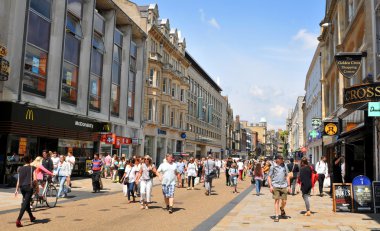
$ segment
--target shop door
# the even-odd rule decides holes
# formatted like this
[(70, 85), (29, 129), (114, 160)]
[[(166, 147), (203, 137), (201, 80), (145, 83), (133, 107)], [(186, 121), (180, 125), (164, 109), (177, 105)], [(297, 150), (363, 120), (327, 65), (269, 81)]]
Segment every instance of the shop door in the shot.
[(359, 175), (365, 175), (365, 153), (364, 142), (363, 140), (355, 142), (345, 144), (346, 153), (345, 158), (345, 182), (352, 182), (352, 179)]

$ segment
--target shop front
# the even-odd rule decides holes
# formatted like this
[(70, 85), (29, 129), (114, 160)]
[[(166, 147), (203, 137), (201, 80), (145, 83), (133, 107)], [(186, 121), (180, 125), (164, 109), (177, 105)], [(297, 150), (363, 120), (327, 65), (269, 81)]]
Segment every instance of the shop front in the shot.
[(100, 145), (99, 149), (99, 153), (105, 156), (109, 153), (111, 156), (115, 155), (119, 157), (124, 156), (127, 158), (131, 158), (132, 153), (131, 155), (132, 138), (126, 137), (118, 136), (114, 133), (100, 133), (99, 136)]
[(77, 159), (77, 163), (74, 167), (74, 174), (82, 174), (85, 170), (85, 160), (93, 155), (93, 151), (98, 145), (94, 137), (94, 133), (103, 131), (103, 123), (81, 117), (55, 111), (48, 110), (23, 104), (19, 104), (10, 102), (0, 102), (0, 107), (3, 111), (0, 115), (0, 183), (4, 183), (16, 173), (17, 167), (22, 165), (23, 156), (29, 155), (33, 158), (42, 154), (42, 150), (57, 151), (62, 154), (67, 154), (70, 150)]

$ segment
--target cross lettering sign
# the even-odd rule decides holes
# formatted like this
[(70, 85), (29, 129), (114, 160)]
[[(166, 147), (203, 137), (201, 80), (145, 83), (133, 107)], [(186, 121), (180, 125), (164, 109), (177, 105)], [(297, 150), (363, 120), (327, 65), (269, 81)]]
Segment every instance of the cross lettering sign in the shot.
[(0, 81), (6, 81), (8, 80), (9, 72), (10, 74), (10, 69), (9, 65), (10, 67), (9, 61), (8, 61), (5, 59), (0, 57)]

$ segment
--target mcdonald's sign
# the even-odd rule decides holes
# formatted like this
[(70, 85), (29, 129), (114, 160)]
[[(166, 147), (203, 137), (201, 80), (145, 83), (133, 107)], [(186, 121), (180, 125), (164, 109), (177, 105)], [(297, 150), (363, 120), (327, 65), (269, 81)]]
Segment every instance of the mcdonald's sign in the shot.
[(110, 132), (110, 125), (108, 124), (104, 124), (102, 130), (105, 132)]
[(32, 109), (27, 109), (25, 115), (25, 120), (29, 120), (33, 121), (34, 119), (34, 113)]

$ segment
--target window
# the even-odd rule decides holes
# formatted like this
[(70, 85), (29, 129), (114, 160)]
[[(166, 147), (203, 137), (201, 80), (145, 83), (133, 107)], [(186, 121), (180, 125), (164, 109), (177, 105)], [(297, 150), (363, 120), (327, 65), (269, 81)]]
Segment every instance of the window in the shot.
[[(80, 25), (81, 15), (81, 10), (80, 10), (75, 17), (72, 13), (67, 13), (66, 30), (65, 38), (64, 57), (62, 77), (62, 85), (61, 100), (66, 103), (77, 104), (78, 79), (79, 67), (80, 49), (82, 34), (82, 30)], [(76, 8), (82, 9), (81, 8), (81, 1), (68, 1), (68, 10), (70, 9), (69, 7), (73, 7), (75, 2)]]
[(51, 16), (51, 0), (45, 0), (39, 1), (35, 0), (31, 0), (30, 3), (28, 25), (27, 40), (25, 52), (25, 56), (23, 90), (29, 92), (43, 96), (46, 96), (46, 91), (47, 71), (50, 36)]
[(129, 80), (128, 89), (128, 119), (130, 120), (134, 120), (135, 104), (135, 94), (136, 74), (136, 67), (137, 51), (137, 47), (136, 43), (132, 42), (131, 41), (130, 56), (130, 60), (131, 60), (135, 60), (133, 62), (131, 61), (130, 64)]
[(176, 84), (174, 84), (172, 85), (171, 96), (174, 97), (175, 97), (176, 93), (175, 95), (176, 91)]
[(153, 99), (149, 99), (148, 102), (148, 120), (151, 121), (153, 120)]
[(67, 5), (67, 10), (71, 13), (79, 18), (81, 18), (82, 14), (82, 0), (68, 0)]
[(111, 114), (115, 116), (119, 116), (120, 100), (120, 80), (121, 76), (122, 46), (122, 33), (116, 29), (115, 28), (114, 37), (114, 46), (113, 53), (112, 74), (112, 79), (111, 96), (111, 100), (110, 104), (111, 110)]
[(164, 125), (166, 124), (166, 105), (162, 105), (161, 110), (161, 124)]
[(175, 123), (174, 120), (175, 122), (175, 113), (174, 108), (171, 112), (170, 119), (170, 126), (173, 127), (174, 127)]
[(102, 17), (97, 13), (95, 13), (94, 18), (94, 33), (92, 43), (93, 48), (91, 54), (91, 66), (90, 89), (90, 109), (100, 111), (101, 101), (101, 89), (103, 69), (103, 63), (104, 45), (103, 41), (104, 27), (104, 21)]
[(160, 80), (161, 82), (160, 78), (161, 80), (160, 73), (159, 71), (158, 71), (156, 71), (155, 85), (158, 89), (160, 86)]
[(152, 68), (151, 68), (149, 73), (149, 77), (148, 82), (149, 86), (152, 86), (153, 84), (154, 74), (155, 70)]
[(167, 92), (166, 90), (167, 94), (169, 94), (170, 96), (171, 92), (171, 79), (168, 79)]
[(167, 85), (167, 78), (163, 78), (162, 91), (164, 93), (166, 93)]
[(183, 113), (180, 113), (179, 122), (179, 128), (182, 129), (183, 127)]

